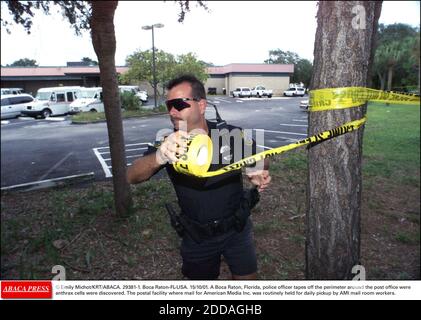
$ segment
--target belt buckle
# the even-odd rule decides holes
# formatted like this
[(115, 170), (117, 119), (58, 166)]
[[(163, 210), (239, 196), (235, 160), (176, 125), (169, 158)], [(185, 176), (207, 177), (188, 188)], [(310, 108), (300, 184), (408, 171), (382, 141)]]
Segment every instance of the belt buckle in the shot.
[(211, 228), (213, 233), (215, 234), (221, 231), (220, 229), (221, 225), (221, 220), (215, 220), (211, 222)]

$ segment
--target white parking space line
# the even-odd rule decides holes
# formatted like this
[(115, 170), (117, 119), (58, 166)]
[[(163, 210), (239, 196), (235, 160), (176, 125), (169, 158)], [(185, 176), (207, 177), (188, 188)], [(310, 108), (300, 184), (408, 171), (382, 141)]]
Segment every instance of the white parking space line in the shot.
[(232, 103), (232, 101), (227, 100), (220, 98), (215, 98), (215, 100), (217, 100), (227, 103)]
[(245, 101), (237, 100), (235, 101), (238, 103), (243, 103)]
[[(10, 123), (10, 121), (6, 121), (8, 123), (3, 123), (4, 121), (2, 121), (2, 125), (3, 124), (7, 124), (7, 127), (17, 125), (22, 125), (22, 123), (20, 122), (16, 122)], [(32, 117), (31, 119), (28, 120), (33, 120), (30, 122), (35, 122), (38, 120), (34, 120)]]
[(268, 101), (275, 100), (288, 100), (292, 98), (290, 97), (271, 97), (273, 98), (264, 97), (260, 98), (256, 97), (252, 97), (248, 98), (236, 98), (238, 99), (245, 100), (243, 101), (252, 100)]
[(107, 178), (112, 177), (112, 174), (110, 170), (111, 166), (109, 167), (106, 163), (104, 159), (98, 151), (97, 148), (93, 148), (93, 150), (99, 161), (101, 165), (103, 170), (104, 170), (105, 176)]
[(49, 121), (63, 121), (66, 119), (63, 117), (53, 117), (55, 118), (51, 117), (48, 117), (42, 120)]
[(128, 144), (124, 145), (127, 147), (128, 146), (143, 145), (151, 145), (151, 143), (147, 142), (149, 143), (140, 143)]
[(266, 134), (266, 132), (271, 133), (288, 134), (293, 135), (307, 136), (307, 134), (301, 133), (290, 132), (278, 131), (269, 130), (261, 129), (254, 129), (252, 130), (259, 131), (264, 131)]
[(86, 179), (93, 179), (94, 177), (94, 172), (89, 172), (89, 173), (74, 175), (50, 179), (39, 181), (31, 182), (15, 185), (3, 187), (2, 186), (1, 191), (23, 189), (29, 187), (33, 187), (31, 188), (26, 190), (34, 190), (49, 187), (55, 186), (57, 181), (68, 181)]
[(296, 119), (292, 119), (292, 121), (301, 122), (308, 122), (308, 120)]
[(257, 145), (255, 146), (260, 147), (266, 149), (272, 149), (274, 148), (263, 146), (265, 145)]
[(307, 127), (307, 125), (293, 124), (286, 124), (282, 123), (279, 125), (283, 126), (287, 126), (300, 127)]
[[(128, 152), (130, 151), (145, 150), (149, 148), (136, 148), (132, 149), (127, 149), (124, 151)], [(109, 154), (110, 152), (111, 151), (108, 151), (104, 152), (99, 152), (99, 154)]]
[(140, 150), (146, 150), (149, 148), (145, 147), (147, 148), (144, 147), (142, 148), (138, 148), (130, 149), (126, 149), (126, 152)]
[[(151, 145), (151, 143), (147, 142), (149, 143), (140, 143), (128, 144), (124, 145), (127, 147), (128, 146), (143, 145)], [(100, 147), (94, 149), (109, 149), (109, 146), (105, 146), (107, 147)], [(108, 151), (107, 153), (109, 153)]]
[[(104, 150), (109, 149), (109, 145), (105, 147), (101, 147), (93, 148), (93, 150), (100, 163), (103, 170), (104, 170), (105, 176), (107, 178), (112, 177), (111, 169), (113, 167), (105, 162), (111, 160), (111, 158), (106, 158), (102, 155), (109, 154), (110, 154), (110, 151), (106, 151)], [(138, 143), (126, 144), (125, 146), (126, 148), (132, 146), (142, 146), (153, 145), (149, 142), (144, 142), (146, 143)], [(132, 151), (145, 150), (149, 148), (145, 147), (141, 147), (139, 148), (132, 148), (124, 150), (127, 152)], [(132, 155), (126, 156), (126, 159), (131, 158), (139, 158), (143, 156), (143, 154), (135, 154), (137, 155)], [(130, 166), (131, 163), (126, 164)]]
[(53, 171), (58, 167), (65, 161), (74, 153), (72, 152), (70, 152), (63, 158), (52, 167), (43, 175), (38, 179), (38, 181), (42, 180), (46, 177)]
[(0, 122), (2, 123), (0, 124), (9, 124), (10, 122), (11, 121), (4, 120)]
[[(143, 154), (136, 154), (138, 155), (134, 155), (126, 156), (126, 158), (139, 158), (143, 156)], [(110, 158), (105, 158), (104, 161), (109, 161), (112, 159)]]

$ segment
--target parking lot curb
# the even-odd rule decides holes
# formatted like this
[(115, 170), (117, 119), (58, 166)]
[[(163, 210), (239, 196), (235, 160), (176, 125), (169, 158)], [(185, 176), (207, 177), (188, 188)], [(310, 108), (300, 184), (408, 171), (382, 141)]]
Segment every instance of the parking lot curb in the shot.
[[(135, 116), (130, 116), (122, 118), (122, 120), (133, 118), (143, 118), (151, 116), (162, 115), (164, 115), (168, 113), (166, 112), (159, 112), (161, 113), (156, 113), (152, 114)], [(76, 121), (72, 120), (71, 123), (72, 124), (82, 125), (83, 124), (99, 123), (106, 122), (106, 121), (104, 118), (103, 120), (85, 121)]]
[(26, 183), (12, 186), (4, 187), (0, 189), (2, 193), (5, 192), (13, 192), (20, 191), (22, 192), (27, 191), (31, 191), (40, 189), (51, 188), (61, 186), (65, 186), (88, 181), (94, 180), (94, 172), (90, 172), (88, 173), (75, 175), (57, 178)]

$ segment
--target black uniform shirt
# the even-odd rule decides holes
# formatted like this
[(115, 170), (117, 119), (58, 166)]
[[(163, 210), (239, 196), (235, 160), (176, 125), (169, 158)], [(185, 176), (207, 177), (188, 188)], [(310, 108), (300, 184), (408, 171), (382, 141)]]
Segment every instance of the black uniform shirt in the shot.
[[(205, 223), (231, 215), (239, 206), (243, 192), (242, 175), (241, 170), (236, 170), (213, 177), (205, 178), (201, 178), (176, 172), (172, 164), (165, 165), (168, 174), (174, 186), (178, 199), (181, 210), (192, 219), (196, 220), (200, 223)], [(211, 165), (209, 171), (213, 171), (235, 162), (246, 156), (256, 153), (256, 145), (253, 139), (249, 138), (244, 138), (238, 139), (225, 135), (219, 136), (219, 143), (218, 148), (215, 148), (216, 144), (213, 140), (214, 150)], [(212, 138), (211, 134), (211, 130), (216, 128), (216, 122), (206, 121), (209, 129), (208, 135)], [(238, 127), (227, 125), (226, 128), (232, 133), (237, 129), (237, 133), (242, 130)], [(146, 153), (150, 153), (157, 150), (152, 146)]]

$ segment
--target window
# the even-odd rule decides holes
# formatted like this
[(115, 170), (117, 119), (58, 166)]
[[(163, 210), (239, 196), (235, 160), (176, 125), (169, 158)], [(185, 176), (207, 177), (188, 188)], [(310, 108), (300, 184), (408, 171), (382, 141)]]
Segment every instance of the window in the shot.
[(63, 93), (59, 93), (56, 95), (57, 97), (56, 101), (59, 102), (65, 102), (65, 94)]
[(9, 98), (10, 102), (10, 104), (14, 105), (22, 103), (24, 103), (24, 97), (22, 97), (16, 96), (18, 97), (13, 97)]
[(33, 101), (32, 97), (27, 96), (23, 96), (25, 97), (22, 97), (22, 102), (20, 103), (28, 103)]
[(1, 100), (1, 106), (5, 106), (10, 105), (10, 103), (9, 98), (4, 98), (2, 99)]
[(67, 100), (68, 102), (72, 102), (74, 100), (73, 97), (73, 93), (72, 92), (68, 92), (66, 94), (67, 96)]

